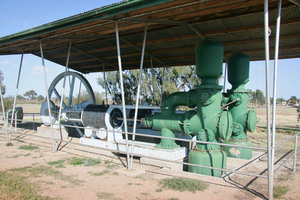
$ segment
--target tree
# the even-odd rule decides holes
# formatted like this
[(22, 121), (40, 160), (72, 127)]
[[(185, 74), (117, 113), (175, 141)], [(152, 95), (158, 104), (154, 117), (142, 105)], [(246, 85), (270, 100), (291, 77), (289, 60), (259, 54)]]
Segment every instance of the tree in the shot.
[(261, 104), (265, 104), (265, 98), (263, 92), (261, 90), (257, 89), (255, 95), (256, 93), (256, 97), (255, 97), (257, 101), (257, 103)]
[(295, 96), (291, 96), (289, 100), (290, 103), (295, 104), (297, 103), (297, 97)]
[[(195, 66), (184, 66), (182, 67), (174, 67), (166, 68), (163, 77), (163, 68), (159, 68), (151, 69), (143, 69), (143, 72), (141, 82), (141, 87), (140, 98), (141, 102), (146, 102), (152, 105), (159, 105), (161, 93), (162, 93), (162, 100), (163, 100), (172, 93), (179, 91), (184, 91), (190, 89), (195, 88), (195, 86), (200, 84), (200, 79), (196, 75), (195, 70)], [(138, 86), (139, 70), (127, 70), (123, 72), (124, 92), (125, 100), (126, 104), (135, 104), (137, 88)], [(110, 95), (115, 103), (121, 104), (121, 94), (119, 76), (119, 72), (108, 72), (106, 78), (107, 90)], [(104, 79), (98, 77), (98, 83), (101, 87), (105, 89), (105, 84)], [(154, 76), (154, 85), (152, 82)], [(163, 91), (161, 88), (163, 82)]]
[(25, 98), (21, 95), (17, 95), (16, 99), (17, 97), (17, 100), (23, 100)]
[(32, 100), (36, 98), (37, 94), (34, 90), (32, 90), (25, 92), (26, 93), (22, 96), (27, 96), (28, 98)]
[(285, 99), (281, 97), (282, 98), (277, 98), (276, 103), (278, 104), (282, 104), (285, 100)]
[(0, 69), (0, 86), (2, 94), (3, 95), (4, 95), (6, 91), (6, 87), (7, 86), (3, 85), (4, 75)]
[(255, 103), (255, 105), (260, 104), (265, 104), (265, 98), (263, 92), (261, 90), (257, 89), (255, 92), (250, 90), (249, 97), (251, 103)]
[(37, 98), (37, 100), (42, 101), (44, 101), (45, 98), (41, 95), (40, 94)]

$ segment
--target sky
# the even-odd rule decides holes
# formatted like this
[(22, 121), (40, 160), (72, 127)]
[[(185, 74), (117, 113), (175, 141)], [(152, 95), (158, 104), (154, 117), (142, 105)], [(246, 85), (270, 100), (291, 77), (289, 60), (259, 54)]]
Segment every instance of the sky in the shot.
[[(120, 1), (104, 0), (89, 0), (85, 1), (79, 0), (49, 0), (45, 1), (37, 0), (0, 0), (0, 37), (1, 37), (32, 28), (37, 26), (80, 13), (99, 7)], [(277, 98), (289, 99), (292, 96), (296, 96), (299, 100), (300, 96), (300, 58), (295, 59), (289, 59), (279, 60), (278, 68), (277, 89)], [(41, 58), (32, 55), (26, 54), (23, 61), (20, 83), (17, 94), (22, 95), (29, 90), (35, 90), (37, 94), (45, 96), (45, 90)], [(16, 90), (17, 76), (20, 64), (21, 55), (0, 56), (0, 69), (4, 75), (4, 79), (3, 83), (6, 87), (6, 92), (5, 97), (14, 95)], [(246, 86), (247, 89), (255, 90), (259, 89), (265, 93), (266, 88), (265, 79), (265, 61), (256, 61), (250, 63), (250, 73), (249, 82)], [(65, 68), (50, 61), (45, 62), (47, 77), (48, 86), (58, 74), (63, 73)], [(97, 78), (104, 75), (101, 73), (92, 73), (85, 76), (90, 83), (94, 91), (103, 92), (103, 89), (97, 83)], [(270, 61), (270, 80), (273, 81), (273, 74), (274, 62)], [(230, 84), (226, 82), (226, 89), (231, 88)], [(223, 85), (223, 79), (221, 79), (219, 84)], [(272, 97), (272, 89), (271, 94)]]

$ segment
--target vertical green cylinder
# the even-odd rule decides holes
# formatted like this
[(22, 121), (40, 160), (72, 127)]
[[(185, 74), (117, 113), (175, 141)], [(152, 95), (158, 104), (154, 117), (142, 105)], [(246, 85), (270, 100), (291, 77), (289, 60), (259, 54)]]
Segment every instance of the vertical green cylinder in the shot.
[[(255, 111), (248, 112), (247, 107), (249, 100), (249, 91), (245, 89), (245, 85), (249, 82), (249, 70), (250, 60), (248, 56), (244, 54), (238, 53), (233, 55), (229, 58), (228, 65), (228, 80), (232, 87), (228, 92), (229, 96), (229, 102), (237, 101), (231, 104), (229, 108), (233, 118), (234, 124), (232, 136), (228, 141), (225, 141), (226, 144), (231, 144), (250, 147), (252, 146), (252, 142), (248, 140), (247, 135), (247, 130), (254, 131), (255, 129), (256, 119), (256, 115)], [(239, 158), (244, 159), (248, 159), (252, 158), (252, 149), (240, 148), (225, 146), (224, 149), (229, 157)]]
[(222, 75), (223, 57), (223, 52), (224, 50), (222, 44), (218, 41), (210, 39), (208, 40), (204, 40), (202, 44), (197, 45), (196, 50), (196, 66), (197, 76), (201, 79), (202, 85), (215, 85), (219, 84), (217, 82), (218, 78)]

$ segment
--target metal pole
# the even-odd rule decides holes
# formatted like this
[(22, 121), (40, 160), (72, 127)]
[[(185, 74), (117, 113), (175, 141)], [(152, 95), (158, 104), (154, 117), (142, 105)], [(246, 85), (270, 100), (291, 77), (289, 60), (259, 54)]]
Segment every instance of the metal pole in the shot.
[(14, 131), (16, 134), (17, 130), (17, 113), (19, 112), (16, 112), (14, 117), (15, 119), (15, 131)]
[(225, 94), (226, 90), (225, 88), (226, 86), (227, 72), (228, 63), (226, 60), (224, 74), (224, 78), (223, 91)]
[(8, 118), (9, 114), (9, 110), (6, 115), (6, 132), (7, 140), (11, 139), (9, 137), (8, 129), (8, 125), (9, 119)]
[(156, 105), (155, 94), (155, 79), (153, 66), (153, 62), (152, 57), (150, 57), (151, 69), (152, 75), (152, 79), (153, 93), (153, 105), (155, 106)]
[(8, 138), (9, 141), (11, 138), (11, 133), (13, 120), (13, 116), (15, 109), (16, 103), (16, 99), (18, 91), (19, 83), (21, 72), (23, 60), (24, 54), (24, 52), (22, 52), (20, 64), (19, 69), (17, 81), (15, 94), (14, 99), (13, 108), (11, 118), (11, 123), (10, 130)]
[(269, 63), (269, 19), (268, 4), (268, 0), (264, 0), (264, 22), (265, 28), (264, 26), (265, 42), (265, 59), (266, 79), (266, 104), (267, 124), (267, 129), (268, 149), (268, 197), (269, 199), (273, 199), (273, 189), (274, 171), (273, 167), (274, 167), (273, 155), (271, 154), (273, 153), (272, 148), (271, 126), (270, 121), (270, 84)]
[[(3, 85), (0, 85), (0, 93), (1, 103), (2, 109), (3, 119), (5, 130), (7, 130), (6, 118), (5, 111), (4, 102), (2, 92), (1, 86)], [(8, 136), (7, 137), (8, 139)]]
[(298, 133), (295, 137), (295, 141), (294, 154), (294, 164), (293, 171), (296, 172), (296, 168), (297, 154), (297, 149), (298, 137)]
[(108, 100), (107, 87), (106, 76), (104, 62), (103, 65), (103, 70), (104, 74), (103, 75), (105, 85), (105, 89), (106, 101), (106, 105), (108, 105)]
[[(79, 102), (80, 98), (81, 88), (82, 82), (80, 81), (79, 89), (77, 102), (78, 106), (80, 102), (80, 100)], [(82, 75), (82, 74), (81, 73), (81, 75)]]
[[(68, 68), (69, 61), (71, 50), (72, 40), (70, 40), (69, 45), (67, 57), (65, 70), (63, 83), (62, 94), (60, 101), (59, 111), (58, 118), (58, 129), (59, 133), (58, 131), (60, 137), (60, 141), (59, 145), (57, 145), (56, 151), (58, 151), (58, 148), (61, 143), (63, 139), (62, 137), (61, 126), (60, 117), (61, 119), (62, 105), (64, 97), (65, 90), (66, 76)], [(78, 100), (79, 102), (79, 98), (78, 96)]]
[(276, 125), (276, 109), (277, 87), (277, 75), (278, 63), (279, 45), (280, 30), (281, 12), (281, 5), (282, 1), (280, 0), (278, 2), (278, 12), (276, 28), (276, 35), (275, 48), (275, 52), (274, 59), (275, 57), (274, 64), (274, 68), (273, 87), (273, 96), (272, 115), (272, 146), (271, 150), (272, 158), (272, 165), (274, 165), (273, 163), (275, 159), (275, 149)]
[(54, 135), (53, 130), (53, 124), (51, 122), (52, 115), (50, 107), (50, 101), (48, 92), (48, 88), (46, 72), (46, 67), (45, 67), (43, 51), (42, 45), (42, 41), (40, 39), (40, 48), (42, 63), (43, 68), (44, 82), (46, 94), (47, 103), (49, 114), (49, 119), (51, 130), (51, 134), (53, 149), (54, 152), (56, 148), (55, 147)]
[(165, 67), (163, 69), (162, 82), (161, 89), (160, 102), (160, 106), (162, 106), (162, 101), (163, 89), (164, 81)]
[[(141, 78), (143, 66), (144, 58), (145, 48), (146, 44), (147, 30), (148, 25), (146, 22), (145, 26), (144, 35), (142, 51), (140, 66), (139, 73), (139, 80), (137, 92), (136, 101), (135, 113), (134, 117), (133, 134), (137, 133), (136, 132), (137, 117), (138, 113), (138, 109), (140, 93)], [(132, 167), (133, 159), (134, 148), (135, 142), (135, 135), (133, 135), (132, 138), (132, 143), (131, 152), (130, 167), (129, 169), (133, 168)]]
[(34, 120), (35, 120), (34, 116), (35, 114), (33, 112), (33, 130), (34, 132), (34, 127), (35, 125)]
[(118, 59), (119, 73), (120, 77), (121, 93), (122, 99), (123, 117), (125, 119), (123, 119), (125, 131), (126, 145), (127, 165), (128, 170), (129, 168), (129, 162), (128, 145), (128, 137), (127, 120), (126, 114), (125, 101), (124, 94), (123, 81), (122, 66), (121, 55), (120, 48), (119, 37), (118, 22), (115, 23), (116, 31), (116, 37), (117, 49)]

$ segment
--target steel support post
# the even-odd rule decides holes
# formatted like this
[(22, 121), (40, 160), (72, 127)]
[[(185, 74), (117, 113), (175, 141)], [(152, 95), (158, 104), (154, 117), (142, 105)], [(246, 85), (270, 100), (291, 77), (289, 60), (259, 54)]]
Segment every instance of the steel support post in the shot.
[(14, 127), (15, 131), (14, 129), (15, 134), (17, 131), (17, 116), (18, 110), (15, 114), (14, 118), (15, 120), (15, 129)]
[(271, 144), (272, 163), (274, 166), (275, 154), (275, 150), (276, 126), (276, 109), (277, 87), (277, 76), (278, 62), (279, 48), (280, 30), (281, 12), (281, 5), (282, 1), (280, 0), (278, 0), (278, 13), (276, 27), (276, 35), (275, 44), (274, 67), (273, 86), (273, 96), (272, 115), (272, 146)]
[(295, 172), (296, 172), (296, 168), (297, 154), (297, 149), (298, 137), (298, 133), (295, 137), (295, 141), (294, 154), (294, 161), (293, 165), (294, 163), (293, 170)]
[(154, 107), (156, 105), (155, 94), (155, 79), (153, 65), (153, 60), (151, 56), (150, 58), (151, 67), (152, 79), (153, 93), (153, 101)]
[(226, 92), (226, 88), (225, 90), (226, 85), (227, 73), (228, 63), (226, 59), (224, 74), (224, 78), (223, 89), (224, 94)]
[(265, 44), (265, 63), (266, 83), (266, 104), (267, 124), (267, 130), (268, 150), (268, 197), (269, 199), (273, 199), (273, 189), (274, 171), (273, 167), (274, 167), (273, 155), (271, 154), (273, 153), (272, 146), (271, 127), (270, 120), (270, 86), (269, 57), (269, 19), (268, 4), (268, 0), (264, 0), (264, 24)]
[(19, 69), (17, 81), (15, 94), (14, 99), (13, 108), (11, 118), (11, 123), (10, 130), (8, 136), (8, 140), (12, 139), (11, 138), (11, 135), (13, 120), (14, 117), (13, 117), (15, 109), (16, 103), (16, 99), (18, 92), (19, 83), (20, 79), (22, 66), (23, 63), (24, 51), (21, 56), (21, 59)]
[(165, 65), (163, 69), (162, 82), (161, 89), (160, 102), (160, 106), (162, 106), (162, 101), (163, 91), (164, 79), (165, 69)]
[[(63, 139), (62, 136), (61, 128), (61, 124), (60, 120), (62, 111), (62, 105), (64, 97), (65, 90), (66, 76), (68, 68), (70, 55), (71, 52), (72, 40), (70, 40), (69, 45), (67, 57), (65, 69), (63, 84), (62, 93), (60, 101), (59, 111), (58, 118), (58, 132), (57, 139), (59, 135), (60, 139), (60, 143), (56, 146), (56, 151), (58, 151), (58, 149)], [(78, 96), (78, 100), (79, 102), (79, 98)], [(80, 95), (80, 90), (79, 93)]]
[(143, 66), (144, 60), (144, 56), (146, 43), (147, 31), (148, 24), (146, 22), (145, 26), (144, 35), (142, 51), (141, 58), (139, 73), (139, 79), (137, 93), (136, 100), (135, 113), (134, 118), (133, 133), (134, 135), (132, 137), (131, 156), (130, 163), (130, 169), (132, 168), (133, 158), (134, 149), (135, 141), (135, 137), (137, 121), (138, 109), (140, 93), (141, 79)]
[(118, 59), (119, 73), (120, 77), (121, 93), (122, 99), (123, 117), (123, 121), (125, 130), (126, 146), (127, 163), (127, 167), (129, 170), (129, 162), (128, 145), (128, 134), (127, 121), (126, 112), (125, 103), (124, 92), (123, 81), (122, 64), (121, 58), (120, 45), (119, 35), (118, 22), (115, 23), (116, 33), (116, 37), (117, 49)]
[(50, 101), (48, 91), (48, 86), (47, 82), (46, 69), (44, 61), (43, 49), (42, 45), (42, 41), (40, 39), (40, 50), (42, 63), (43, 69), (44, 83), (45, 87), (46, 97), (49, 114), (49, 119), (51, 130), (51, 136), (52, 140), (53, 150), (54, 151), (56, 150), (55, 145), (53, 129), (53, 124), (51, 122), (52, 115), (50, 107)]
[(108, 97), (107, 88), (106, 75), (104, 63), (103, 64), (103, 75), (105, 87), (106, 103), (107, 106), (108, 104)]
[[(5, 110), (3, 96), (2, 91), (2, 87), (1, 86), (3, 85), (0, 85), (0, 96), (1, 100), (2, 112), (3, 115), (4, 127), (6, 131), (6, 133), (7, 135), (7, 126), (6, 119)], [(5, 136), (7, 136), (7, 140), (8, 139), (8, 135)]]

